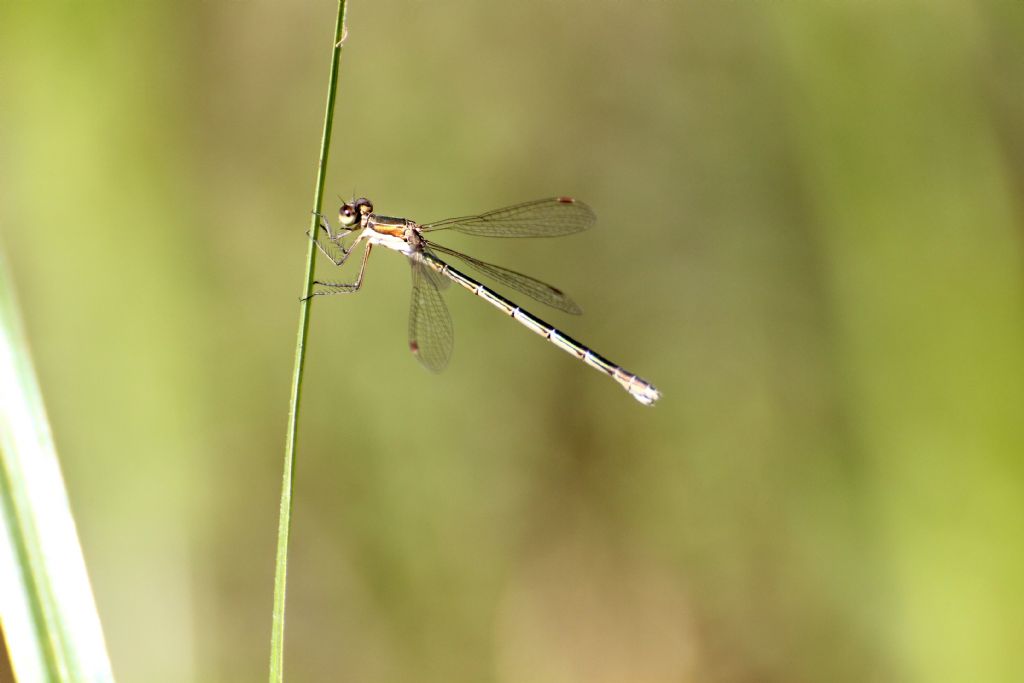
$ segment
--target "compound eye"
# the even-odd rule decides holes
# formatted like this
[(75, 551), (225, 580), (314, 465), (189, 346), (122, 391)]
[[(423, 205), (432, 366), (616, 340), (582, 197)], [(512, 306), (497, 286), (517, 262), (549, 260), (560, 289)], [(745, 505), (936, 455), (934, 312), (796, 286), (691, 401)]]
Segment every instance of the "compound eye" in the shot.
[(347, 226), (355, 225), (358, 221), (358, 217), (355, 210), (351, 205), (345, 204), (339, 209), (339, 218), (342, 225)]

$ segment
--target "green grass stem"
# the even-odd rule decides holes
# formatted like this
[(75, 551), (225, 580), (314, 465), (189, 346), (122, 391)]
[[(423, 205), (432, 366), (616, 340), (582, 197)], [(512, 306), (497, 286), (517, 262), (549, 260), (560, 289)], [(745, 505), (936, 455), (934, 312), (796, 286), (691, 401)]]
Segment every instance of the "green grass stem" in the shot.
[[(278, 540), (276, 555), (270, 667), (270, 683), (283, 682), (283, 665), (287, 564), (295, 470), (297, 434), (306, 349), (315, 266), (316, 246), (314, 240), (308, 240), (306, 268), (297, 337), (287, 427), (279, 517)], [(344, 26), (346, 1), (339, 0), (323, 129), (312, 212), (310, 219), (310, 234), (314, 234), (318, 226), (317, 214), (321, 212), (334, 113)]]

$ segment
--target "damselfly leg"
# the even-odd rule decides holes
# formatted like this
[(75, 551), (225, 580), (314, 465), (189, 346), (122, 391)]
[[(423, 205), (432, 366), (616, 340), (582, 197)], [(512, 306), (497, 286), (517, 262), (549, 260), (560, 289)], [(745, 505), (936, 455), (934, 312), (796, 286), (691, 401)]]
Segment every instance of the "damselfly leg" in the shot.
[[(367, 243), (364, 250), (359, 271), (355, 281), (350, 283), (346, 283), (314, 280), (314, 284), (328, 289), (312, 292), (309, 297), (328, 295), (354, 293), (361, 288), (367, 262), (373, 246), (371, 243)], [(351, 253), (355, 248), (351, 248), (346, 254)]]
[(309, 236), (316, 244), (320, 251), (337, 266), (344, 264), (352, 250), (355, 240), (347, 249), (341, 241), (354, 231), (347, 229), (341, 229), (336, 235), (332, 230), (329, 222), (326, 217), (321, 214), (317, 214), (320, 219), (319, 223), (321, 231)]

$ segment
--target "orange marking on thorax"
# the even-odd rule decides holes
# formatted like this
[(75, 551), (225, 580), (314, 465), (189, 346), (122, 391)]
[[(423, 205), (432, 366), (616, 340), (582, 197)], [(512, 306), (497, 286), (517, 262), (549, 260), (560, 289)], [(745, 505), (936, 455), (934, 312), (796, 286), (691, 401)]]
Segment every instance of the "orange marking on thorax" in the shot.
[(397, 226), (389, 227), (378, 225), (373, 225), (372, 229), (379, 233), (388, 235), (402, 239), (404, 239), (405, 229), (406, 228)]

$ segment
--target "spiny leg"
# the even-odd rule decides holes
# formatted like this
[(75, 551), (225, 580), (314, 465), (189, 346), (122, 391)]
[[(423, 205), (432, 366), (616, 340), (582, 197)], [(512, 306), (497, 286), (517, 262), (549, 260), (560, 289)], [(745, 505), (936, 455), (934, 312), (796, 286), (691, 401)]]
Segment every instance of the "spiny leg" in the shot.
[(319, 281), (313, 281), (315, 285), (328, 288), (327, 290), (315, 291), (310, 294), (310, 297), (314, 296), (353, 293), (357, 291), (361, 288), (366, 265), (369, 256), (373, 245), (367, 242), (362, 258), (359, 272), (355, 281), (351, 283), (342, 283)]
[(320, 218), (320, 228), (326, 235), (326, 239), (318, 232), (315, 237), (306, 233), (310, 238), (314, 240), (319, 250), (337, 266), (344, 264), (352, 250), (353, 243), (347, 250), (341, 241), (345, 237), (354, 231), (347, 229), (342, 229), (336, 234), (332, 231), (329, 221), (321, 214), (317, 214)]
[(352, 250), (351, 246), (347, 250), (342, 244), (323, 239), (319, 235), (315, 240), (317, 246), (321, 253), (327, 257), (334, 265), (341, 266), (346, 262)]

